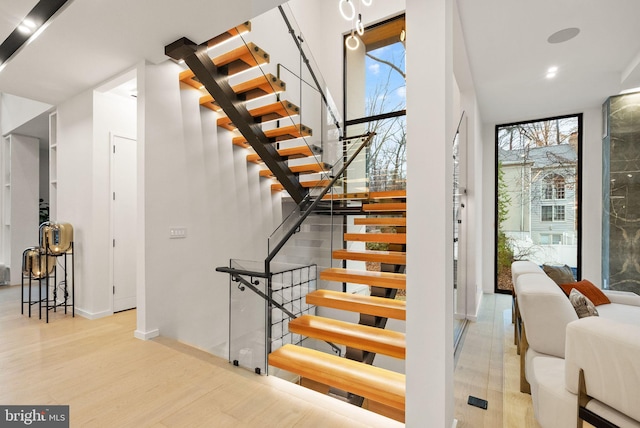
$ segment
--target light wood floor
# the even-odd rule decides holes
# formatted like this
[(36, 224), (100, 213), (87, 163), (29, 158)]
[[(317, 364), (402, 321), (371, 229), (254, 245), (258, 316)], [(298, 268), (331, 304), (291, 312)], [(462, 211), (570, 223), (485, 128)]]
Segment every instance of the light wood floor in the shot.
[[(477, 322), (468, 324), (463, 340), (462, 349), (457, 359), (454, 375), (455, 408), (454, 416), (458, 421), (457, 428), (540, 428), (533, 415), (533, 408), (530, 395), (519, 392), (519, 360), (513, 340), (513, 326), (511, 322), (511, 295), (490, 295), (484, 294)], [(466, 404), (469, 394), (488, 401), (487, 411)]]
[[(298, 387), (274, 377), (257, 376), (243, 369), (233, 367), (227, 361), (163, 337), (148, 341), (134, 339), (135, 310), (93, 321), (55, 314), (49, 324), (19, 313), (20, 287), (0, 287), (0, 404), (70, 404), (71, 427), (212, 427), (386, 427), (403, 426), (396, 422), (311, 391), (301, 393)], [(529, 395), (521, 394), (518, 389), (518, 361), (512, 341), (513, 333), (510, 317), (510, 297), (505, 295), (485, 295), (478, 322), (468, 324), (454, 373), (457, 428), (536, 427)], [(466, 405), (469, 394), (489, 401), (487, 411)]]
[(224, 360), (166, 338), (143, 341), (134, 338), (135, 311), (123, 312), (110, 317), (92, 321), (79, 317), (54, 315), (49, 324), (19, 313), (20, 287), (0, 287), (0, 403), (4, 405), (17, 404), (25, 405), (70, 404), (71, 427), (361, 427), (394, 427), (403, 425), (384, 417), (302, 388), (274, 377), (258, 376), (246, 370), (234, 367)]

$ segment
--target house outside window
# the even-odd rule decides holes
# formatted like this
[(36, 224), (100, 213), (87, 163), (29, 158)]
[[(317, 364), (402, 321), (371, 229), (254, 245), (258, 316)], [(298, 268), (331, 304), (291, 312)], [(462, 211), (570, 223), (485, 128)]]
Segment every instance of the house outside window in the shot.
[(530, 260), (538, 263), (567, 264), (580, 273), (579, 257), (580, 233), (580, 198), (579, 185), (582, 115), (574, 115), (496, 126), (496, 253), (496, 291), (508, 291), (512, 288), (510, 268), (512, 260)]

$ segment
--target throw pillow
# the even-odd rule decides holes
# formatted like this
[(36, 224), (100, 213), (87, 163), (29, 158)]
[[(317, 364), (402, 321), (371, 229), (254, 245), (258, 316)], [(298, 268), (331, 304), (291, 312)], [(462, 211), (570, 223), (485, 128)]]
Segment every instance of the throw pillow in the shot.
[(568, 283), (575, 282), (571, 268), (567, 265), (562, 266), (556, 265), (549, 265), (545, 264), (542, 266), (545, 273), (555, 282), (559, 285)]
[(596, 306), (603, 304), (607, 304), (611, 303), (608, 297), (596, 286), (588, 280), (580, 280), (582, 281), (562, 284), (560, 286), (566, 295), (570, 296), (572, 289), (576, 289), (582, 294), (586, 297)]
[(599, 315), (593, 303), (585, 296), (576, 289), (575, 288), (570, 291), (569, 299), (573, 306), (579, 319), (590, 316), (597, 316)]

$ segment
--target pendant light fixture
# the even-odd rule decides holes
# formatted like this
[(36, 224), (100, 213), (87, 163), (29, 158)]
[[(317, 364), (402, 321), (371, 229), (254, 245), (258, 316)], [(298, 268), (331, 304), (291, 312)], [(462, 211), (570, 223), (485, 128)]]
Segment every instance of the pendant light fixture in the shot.
[(350, 35), (345, 39), (345, 44), (347, 48), (351, 50), (355, 50), (359, 48), (360, 42), (359, 38), (355, 36), (354, 31), (355, 30), (352, 30)]
[(356, 22), (355, 28), (358, 34), (358, 35), (362, 36), (364, 33), (364, 26), (362, 22), (362, 15), (360, 14), (358, 14), (358, 19)]
[(352, 21), (354, 18), (356, 13), (354, 4), (349, 0), (340, 0), (339, 7), (340, 12), (343, 18), (348, 21)]
[[(357, 13), (357, 19), (354, 24), (354, 29), (351, 30), (351, 34), (345, 38), (345, 46), (352, 51), (358, 49), (360, 42), (359, 37), (356, 36), (356, 31), (359, 36), (364, 35), (364, 25), (362, 19), (362, 13)], [(339, 5), (339, 10), (342, 17), (348, 21), (353, 21), (356, 17), (356, 8), (352, 0), (340, 0)], [(373, 0), (360, 0), (364, 6), (371, 6)]]

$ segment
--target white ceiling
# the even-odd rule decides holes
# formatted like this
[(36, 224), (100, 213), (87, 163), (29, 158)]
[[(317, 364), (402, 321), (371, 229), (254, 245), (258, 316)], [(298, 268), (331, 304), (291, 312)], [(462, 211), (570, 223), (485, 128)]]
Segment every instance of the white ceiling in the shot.
[[(512, 0), (457, 0), (473, 78), (478, 96), (483, 121), (503, 123), (520, 120), (536, 119), (543, 115), (577, 113), (588, 107), (599, 107), (608, 96), (618, 94), (622, 89), (640, 87), (640, 67), (636, 64), (640, 59), (640, 0), (540, 0), (534, 1)], [(549, 44), (546, 39), (552, 34), (567, 27), (578, 27), (581, 31), (576, 38), (561, 44)], [(554, 79), (546, 79), (547, 68), (557, 66), (559, 71)]]
[[(640, 0), (540, 0), (536, 1), (510, 0), (457, 0), (470, 63), (472, 81), (476, 88), (483, 121), (504, 123), (549, 115), (578, 112), (587, 107), (598, 107), (607, 97), (618, 93), (621, 89), (640, 86)], [(164, 61), (164, 46), (184, 35), (199, 43), (232, 26), (274, 7), (280, 0), (234, 0), (232, 8), (227, 0), (75, 0), (56, 18), (43, 34), (17, 54), (0, 74), (0, 91), (53, 104), (57, 104), (130, 68), (143, 59), (153, 62)], [(0, 41), (4, 39), (35, 4), (35, 0), (0, 0)], [(582, 32), (574, 39), (562, 44), (550, 45), (546, 40), (553, 33), (566, 27), (579, 27)], [(549, 66), (558, 66), (557, 78), (549, 80), (544, 77)], [(467, 83), (461, 78), (458, 82), (463, 89)]]

